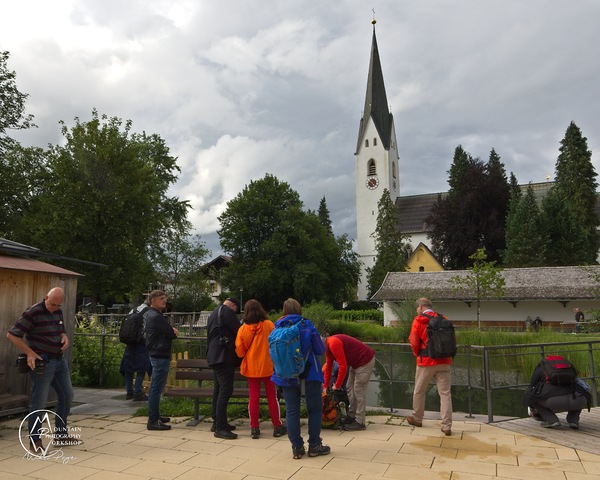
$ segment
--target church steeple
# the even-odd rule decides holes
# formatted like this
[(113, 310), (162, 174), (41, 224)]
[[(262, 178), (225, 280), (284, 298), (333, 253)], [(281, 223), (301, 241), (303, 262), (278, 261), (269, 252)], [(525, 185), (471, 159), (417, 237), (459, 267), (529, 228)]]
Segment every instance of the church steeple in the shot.
[(393, 117), (389, 109), (377, 43), (375, 28), (376, 20), (373, 20), (373, 30), (370, 60), (363, 116), (360, 122), (356, 153), (360, 148), (369, 118), (372, 118), (384, 148), (389, 150), (391, 141), (393, 128)]
[(378, 210), (378, 202), (386, 190), (394, 202), (399, 195), (399, 173), (398, 164), (399, 160), (394, 121), (388, 105), (375, 30), (375, 20), (373, 20), (373, 32), (366, 92), (364, 108), (360, 122), (359, 132), (355, 155), (356, 165), (356, 190), (357, 252), (362, 265), (360, 282), (358, 286), (358, 298), (362, 300), (367, 298), (367, 272), (374, 264), (376, 251), (373, 234), (375, 232)]

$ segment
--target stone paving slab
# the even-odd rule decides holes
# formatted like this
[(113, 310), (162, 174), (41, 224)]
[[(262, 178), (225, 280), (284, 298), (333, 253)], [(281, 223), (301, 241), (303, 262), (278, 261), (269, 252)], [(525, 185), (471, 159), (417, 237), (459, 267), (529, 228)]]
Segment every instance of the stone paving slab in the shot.
[[(579, 444), (569, 445), (545, 432), (546, 438), (537, 438), (531, 424), (505, 428), (496, 424), (488, 424), (456, 414), (450, 438), (443, 435), (435, 412), (427, 415), (422, 428), (415, 428), (407, 424), (403, 416), (382, 414), (368, 418), (369, 425), (365, 431), (351, 432), (323, 429), (322, 435), (324, 442), (332, 447), (332, 455), (298, 460), (291, 459), (291, 447), (286, 437), (274, 439), (270, 422), (261, 424), (262, 437), (257, 440), (251, 439), (248, 419), (237, 419), (239, 439), (231, 441), (215, 438), (210, 431), (210, 423), (204, 422), (195, 427), (186, 427), (186, 419), (173, 419), (173, 430), (162, 432), (146, 431), (144, 418), (131, 417), (137, 407), (126, 401), (123, 392), (107, 391), (99, 395), (85, 390), (87, 401), (102, 400), (95, 411), (91, 403), (69, 417), (69, 425), (79, 427), (84, 444), (76, 447), (63, 447), (60, 454), (43, 460), (27, 457), (18, 440), (19, 418), (0, 422), (0, 478), (8, 480), (34, 479), (139, 480), (143, 479), (192, 480), (311, 480), (326, 475), (328, 480), (375, 480), (409, 478), (446, 480), (504, 479), (585, 480), (600, 479), (600, 455), (581, 449)], [(76, 398), (80, 403), (83, 397), (77, 391)], [(306, 439), (306, 424), (302, 432)]]

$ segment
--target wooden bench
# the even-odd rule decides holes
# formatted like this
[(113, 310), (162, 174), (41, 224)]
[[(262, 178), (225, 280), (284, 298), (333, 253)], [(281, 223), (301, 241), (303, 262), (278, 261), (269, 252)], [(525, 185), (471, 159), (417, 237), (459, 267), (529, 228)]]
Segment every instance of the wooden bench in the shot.
[[(6, 393), (6, 371), (4, 366), (0, 366), (0, 416), (9, 415), (26, 410), (26, 405), (29, 399), (28, 395)], [(6, 409), (6, 407), (14, 407), (12, 408)]]
[[(212, 369), (208, 364), (206, 359), (178, 359), (175, 368), (175, 381), (179, 383), (182, 381), (186, 384), (191, 381), (198, 384), (191, 386), (176, 386), (168, 388), (164, 393), (165, 396), (172, 397), (185, 397), (194, 399), (194, 413), (192, 419), (186, 424), (189, 426), (195, 426), (203, 420), (205, 416), (201, 417), (199, 412), (200, 404), (212, 404), (214, 374)], [(245, 399), (245, 401), (234, 402), (228, 402), (231, 404), (248, 404), (249, 390), (247, 386), (247, 379), (236, 369), (234, 379), (234, 388), (231, 398), (236, 399)], [(203, 383), (207, 381), (211, 382), (210, 386)], [(264, 398), (264, 391), (261, 391), (261, 398)]]

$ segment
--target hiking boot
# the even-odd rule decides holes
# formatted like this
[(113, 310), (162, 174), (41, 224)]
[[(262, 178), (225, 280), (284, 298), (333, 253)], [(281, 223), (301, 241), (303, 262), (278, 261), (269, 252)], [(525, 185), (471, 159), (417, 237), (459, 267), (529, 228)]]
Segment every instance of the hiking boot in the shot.
[(132, 392), (127, 392), (126, 395), (126, 400), (130, 400), (134, 398), (134, 393)]
[(148, 400), (148, 396), (144, 393), (143, 392), (140, 394), (134, 394), (133, 399), (133, 401), (146, 401)]
[(366, 428), (365, 424), (360, 423), (355, 420), (352, 423), (344, 425), (344, 429), (350, 431), (365, 430)]
[(422, 422), (418, 422), (413, 416), (407, 416), (406, 419), (407, 422), (411, 425), (415, 427), (422, 427)]
[(447, 426), (446, 426), (441, 427), (441, 431), (447, 436), (451, 436), (452, 432), (451, 431), (451, 427)]
[(355, 417), (348, 416), (344, 418), (344, 424), (350, 424), (354, 422), (355, 422)]
[(168, 423), (172, 420), (171, 419), (170, 417), (166, 417), (160, 416), (159, 418), (162, 423)]
[[(231, 424), (227, 423), (225, 427), (223, 429), (231, 432), (232, 431), (236, 430), (236, 426)], [(216, 431), (216, 427), (215, 423), (213, 423), (210, 430), (211, 432), (215, 432)]]
[(293, 447), (292, 445), (293, 459), (301, 459), (304, 455), (306, 452), (304, 445), (303, 445), (299, 447)]
[(258, 439), (260, 436), (260, 428), (251, 428), (251, 438), (254, 439)]
[(214, 437), (218, 438), (231, 440), (236, 439), (237, 439), (238, 435), (228, 430), (218, 430), (214, 432)]
[(311, 448), (310, 445), (308, 451), (308, 457), (312, 457), (331, 454), (330, 453), (331, 450), (329, 446), (319, 444)]
[(560, 427), (560, 421), (551, 422), (547, 422), (545, 421), (540, 423), (543, 428), (553, 428)]
[(572, 429), (579, 429), (579, 424), (576, 422), (568, 422), (569, 427)]
[(41, 439), (34, 441), (30, 437), (30, 451), (35, 454), (43, 454), (44, 452), (44, 447)]
[(287, 434), (287, 427), (283, 425), (281, 425), (279, 426), (274, 428), (273, 435), (273, 437), (281, 437)]
[(147, 429), (150, 430), (162, 431), (171, 429), (171, 426), (163, 423), (159, 420), (155, 420), (157, 421), (147, 423)]

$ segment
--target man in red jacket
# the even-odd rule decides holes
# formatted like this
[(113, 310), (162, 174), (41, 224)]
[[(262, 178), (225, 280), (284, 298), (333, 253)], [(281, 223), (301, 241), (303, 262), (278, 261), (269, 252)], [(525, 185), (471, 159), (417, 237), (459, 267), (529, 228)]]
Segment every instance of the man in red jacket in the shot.
[(362, 430), (366, 429), (365, 422), (366, 400), (368, 385), (375, 362), (375, 354), (374, 350), (353, 337), (343, 334), (328, 336), (325, 341), (326, 349), (326, 362), (323, 368), (325, 388), (330, 384), (334, 361), (338, 362), (338, 375), (332, 389), (337, 390), (342, 388), (346, 380), (347, 383), (347, 391), (350, 402), (347, 419), (344, 428), (348, 430)]
[(432, 308), (432, 302), (426, 298), (419, 298), (417, 302), (417, 316), (414, 318), (409, 338), (410, 345), (417, 361), (413, 399), (413, 414), (405, 418), (409, 424), (418, 427), (422, 427), (426, 395), (430, 382), (434, 378), (440, 399), (441, 430), (446, 436), (451, 436), (452, 416), (451, 379), (451, 369), (452, 357), (432, 359), (421, 352), (427, 347), (427, 326), (429, 319), (425, 314), (432, 316), (439, 316)]

